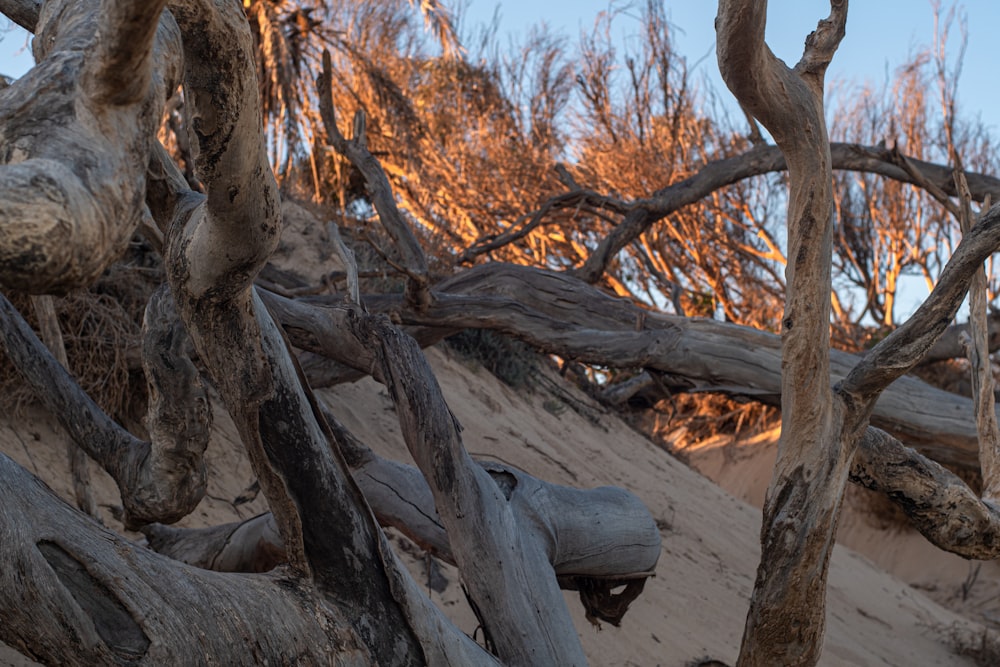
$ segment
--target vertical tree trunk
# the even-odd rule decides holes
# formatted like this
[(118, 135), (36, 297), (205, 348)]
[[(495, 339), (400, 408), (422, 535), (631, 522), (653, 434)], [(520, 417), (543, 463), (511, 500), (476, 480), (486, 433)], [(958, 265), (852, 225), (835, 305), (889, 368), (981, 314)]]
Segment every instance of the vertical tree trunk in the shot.
[(845, 411), (831, 389), (829, 339), (833, 197), (830, 147), (823, 111), (823, 83), (825, 70), (845, 31), (847, 0), (831, 0), (832, 13), (807, 39), (805, 53), (793, 70), (776, 58), (764, 42), (767, 2), (760, 0), (720, 0), (717, 23), (719, 64), (723, 77), (742, 105), (770, 131), (787, 160), (789, 173), (787, 290), (782, 326), (782, 431), (774, 474), (765, 499), (762, 532), (762, 553), (740, 653), (739, 665), (809, 665), (817, 663), (824, 636), (826, 580), (838, 516), (856, 436), (844, 431)]

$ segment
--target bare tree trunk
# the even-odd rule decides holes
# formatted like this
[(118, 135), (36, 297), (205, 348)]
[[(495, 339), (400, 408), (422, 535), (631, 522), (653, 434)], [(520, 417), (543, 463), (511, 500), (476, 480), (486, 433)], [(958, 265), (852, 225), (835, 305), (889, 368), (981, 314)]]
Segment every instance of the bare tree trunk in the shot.
[[(823, 74), (845, 31), (847, 0), (831, 0), (831, 13), (807, 39), (803, 58), (791, 70), (773, 55), (763, 40), (767, 3), (751, 0), (721, 0), (717, 22), (719, 62), (725, 81), (743, 105), (770, 130), (788, 161), (790, 184), (788, 223), (789, 248), (788, 283), (782, 333), (782, 433), (774, 475), (765, 500), (761, 559), (740, 654), (740, 665), (813, 664), (818, 660), (824, 629), (826, 576), (844, 484), (859, 443), (879, 436), (866, 428), (877, 400), (886, 387), (919, 362), (948, 326), (980, 265), (997, 247), (991, 212), (965, 236), (946, 266), (931, 296), (906, 323), (880, 342), (831, 390), (828, 346), (832, 207), (830, 150), (823, 115)], [(887, 481), (897, 470), (876, 447), (858, 477)], [(882, 488), (895, 488), (902, 503), (922, 494), (918, 477), (902, 475)], [(923, 509), (941, 520), (942, 498), (957, 491), (939, 477), (941, 485), (925, 496)], [(952, 535), (942, 537), (942, 542), (956, 541)]]
[(826, 581), (839, 510), (856, 435), (845, 429), (845, 411), (839, 400), (834, 402), (830, 384), (829, 329), (833, 199), (830, 149), (823, 111), (823, 82), (825, 70), (845, 31), (847, 0), (832, 0), (832, 13), (808, 38), (803, 58), (792, 70), (773, 55), (764, 41), (767, 2), (747, 0), (720, 0), (717, 24), (719, 61), (724, 80), (739, 100), (773, 135), (789, 165), (787, 292), (782, 323), (782, 431), (774, 473), (765, 501), (762, 534), (762, 554), (739, 658), (740, 665), (815, 664), (821, 651), (824, 630)]

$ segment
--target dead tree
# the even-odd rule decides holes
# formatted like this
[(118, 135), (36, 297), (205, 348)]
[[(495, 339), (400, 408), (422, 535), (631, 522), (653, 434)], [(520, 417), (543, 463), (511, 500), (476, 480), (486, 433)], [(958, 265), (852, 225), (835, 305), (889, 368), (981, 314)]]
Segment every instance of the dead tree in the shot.
[[(826, 579), (844, 488), (861, 445), (860, 461), (872, 476), (888, 482), (888, 469), (900, 471), (885, 458), (877, 466), (880, 436), (867, 428), (876, 401), (887, 386), (915, 365), (946, 329), (966, 293), (972, 276), (997, 246), (996, 209), (967, 234), (941, 276), (936, 289), (911, 319), (881, 342), (836, 385), (831, 384), (829, 334), (833, 208), (831, 152), (823, 111), (824, 73), (845, 32), (848, 0), (831, 0), (831, 14), (808, 36), (802, 59), (791, 69), (773, 55), (764, 40), (767, 1), (720, 0), (717, 22), (719, 64), (725, 81), (741, 104), (769, 130), (787, 160), (789, 173), (787, 290), (782, 327), (782, 432), (774, 474), (765, 501), (761, 559), (740, 654), (740, 665), (813, 664), (818, 660), (824, 631)], [(958, 518), (941, 512), (949, 508), (934, 503), (933, 495), (951, 486), (940, 478), (925, 493), (915, 515), (931, 509), (932, 522), (943, 529)], [(932, 481), (933, 473), (915, 469), (908, 476), (908, 483)], [(992, 505), (977, 503), (977, 514), (992, 517)], [(915, 483), (901, 494), (911, 500), (919, 487)]]
[[(266, 158), (249, 29), (239, 1), (178, 0), (174, 2), (54, 0), (43, 4), (5, 1), (0, 8), (35, 31), (36, 69), (0, 93), (4, 166), (0, 171), (2, 286), (40, 293), (86, 284), (112, 260), (143, 219), (159, 224), (170, 293), (184, 327), (240, 432), (281, 536), (285, 565), (266, 574), (220, 574), (200, 570), (132, 545), (71, 511), (10, 460), (0, 456), (2, 553), (0, 638), (39, 660), (71, 664), (183, 662), (337, 664), (583, 664), (585, 659), (562, 597), (553, 562), (580, 562), (562, 567), (560, 577), (584, 578), (604, 592), (624, 579), (648, 577), (659, 555), (659, 532), (649, 513), (626, 492), (578, 492), (551, 486), (539, 494), (529, 478), (483, 468), (470, 459), (420, 348), (386, 319), (353, 307), (342, 311), (340, 346), (390, 388), (422, 478), (495, 650), (493, 656), (455, 628), (416, 586), (393, 554), (282, 333), (253, 287), (253, 279), (277, 243), (281, 224), (278, 191)], [(156, 502), (133, 504), (131, 524), (173, 519), (204, 486), (200, 468), (206, 404), (181, 354), (176, 333), (151, 305), (147, 373), (153, 389), (150, 418), (153, 443), (139, 443), (101, 414), (67, 377), (9, 305), (3, 304), (3, 346), (80, 443), (117, 477), (126, 504), (147, 485), (127, 481), (146, 474), (157, 481)], [(181, 73), (204, 195), (193, 192), (156, 144), (155, 132), (166, 97), (173, 93)], [(591, 515), (578, 515), (590, 531), (557, 531), (576, 507), (609, 511), (600, 524), (615, 528), (602, 538)], [(178, 373), (165, 378), (157, 364), (166, 359)]]
[[(86, 285), (108, 265), (139, 226), (161, 246), (169, 284), (149, 302), (144, 329), (144, 366), (150, 388), (150, 440), (139, 440), (104, 415), (73, 381), (6, 300), (0, 298), (0, 345), (81, 447), (118, 481), (129, 526), (145, 528), (151, 543), (173, 558), (135, 546), (72, 511), (11, 461), (0, 455), (0, 561), (0, 638), (39, 660), (63, 663), (259, 662), (337, 664), (583, 664), (585, 659), (558, 587), (580, 589), (589, 614), (615, 622), (656, 565), (661, 543), (656, 524), (635, 497), (621, 489), (576, 490), (550, 485), (507, 467), (472, 462), (418, 345), (473, 325), (504, 330), (552, 352), (598, 364), (639, 367), (682, 389), (720, 389), (783, 406), (783, 433), (776, 475), (765, 506), (764, 551), (741, 654), (743, 664), (810, 664), (818, 658), (823, 632), (823, 595), (839, 505), (847, 479), (890, 494), (934, 544), (970, 557), (991, 559), (1000, 549), (1000, 523), (991, 498), (978, 499), (963, 483), (869, 422), (908, 436), (924, 431), (923, 451), (948, 452), (967, 466), (978, 433), (963, 432), (959, 416), (972, 410), (912, 383), (884, 392), (929, 350), (954, 316), (974, 272), (1000, 243), (1000, 208), (989, 211), (966, 235), (929, 299), (913, 318), (861, 359), (829, 352), (831, 170), (834, 162), (913, 179), (874, 154), (841, 147), (832, 155), (822, 116), (822, 75), (843, 33), (847, 0), (837, 0), (792, 70), (773, 57), (763, 40), (766, 2), (722, 0), (718, 24), (720, 67), (742, 104), (768, 127), (781, 149), (757, 147), (642, 201), (574, 275), (495, 264), (476, 267), (433, 285), (421, 248), (396, 208), (385, 175), (365, 144), (363, 116), (356, 118), (351, 138), (340, 135), (329, 98), (320, 106), (329, 139), (362, 175), (401, 258), (406, 294), (331, 305), (279, 297), (253, 284), (281, 234), (280, 198), (266, 155), (248, 24), (237, 0), (0, 0), (0, 11), (34, 32), (37, 67), (0, 94), (0, 287), (44, 294)], [(766, 334), (713, 322), (659, 316), (603, 295), (591, 286), (615, 253), (674, 208), (751, 174), (785, 166), (790, 173), (788, 294), (781, 344)], [(273, 513), (253, 523), (194, 532), (163, 527), (192, 508), (204, 491), (203, 453), (209, 436), (210, 410), (195, 367), (187, 356), (188, 338), (232, 416)], [(390, 388), (416, 468), (380, 459), (347, 433), (309, 388), (315, 374), (369, 373)], [(496, 652), (489, 653), (456, 629), (417, 588), (390, 549), (379, 524), (395, 526), (459, 567)], [(197, 176), (206, 192), (194, 192), (155, 138), (160, 112), (182, 82)], [(921, 402), (940, 404), (937, 432), (899, 407), (918, 390)], [(337, 363), (300, 367), (293, 345)], [(923, 179), (942, 181), (941, 169), (919, 164)], [(984, 176), (972, 189), (992, 193), (997, 182)], [(328, 65), (318, 88), (325, 98), (331, 75)]]

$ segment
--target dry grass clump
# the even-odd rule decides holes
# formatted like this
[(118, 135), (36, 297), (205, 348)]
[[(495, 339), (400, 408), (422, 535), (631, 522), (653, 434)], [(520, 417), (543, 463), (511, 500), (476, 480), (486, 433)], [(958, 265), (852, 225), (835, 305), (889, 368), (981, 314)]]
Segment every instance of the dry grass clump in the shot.
[[(55, 299), (56, 311), (64, 339), (70, 371), (86, 393), (106, 411), (114, 415), (122, 411), (129, 388), (129, 351), (134, 350), (138, 362), (139, 325), (130, 320), (121, 305), (109, 296), (81, 290)], [(20, 414), (25, 406), (35, 401), (35, 394), (8, 359), (0, 352), (0, 407)], [(11, 294), (11, 300), (31, 326), (37, 330), (37, 321), (30, 299), (25, 295)]]
[[(136, 416), (137, 403), (144, 405), (145, 385), (141, 369), (140, 340), (142, 316), (150, 294), (163, 279), (162, 273), (150, 249), (142, 241), (135, 241), (123, 259), (111, 267), (90, 289), (77, 291), (53, 299), (66, 350), (70, 371), (85, 392), (111, 416), (128, 421)], [(37, 401), (34, 393), (4, 354), (0, 350), (0, 408), (19, 415), (27, 405)], [(25, 294), (10, 293), (6, 295), (30, 325), (38, 332), (38, 323), (31, 299)]]
[(515, 389), (530, 387), (532, 379), (538, 375), (543, 356), (527, 344), (510, 336), (494, 331), (482, 329), (467, 329), (445, 339), (449, 347), (466, 359), (476, 361), (504, 383)]
[(957, 655), (971, 658), (975, 664), (981, 667), (994, 667), (1000, 664), (1000, 633), (986, 628), (975, 628), (963, 625), (955, 624), (949, 626), (939, 626), (933, 628), (952, 648)]

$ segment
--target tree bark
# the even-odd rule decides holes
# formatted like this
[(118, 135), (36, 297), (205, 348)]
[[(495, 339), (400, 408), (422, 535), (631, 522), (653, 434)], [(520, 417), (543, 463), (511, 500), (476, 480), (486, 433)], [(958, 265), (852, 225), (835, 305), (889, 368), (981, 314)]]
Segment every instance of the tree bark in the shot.
[[(429, 345), (463, 328), (487, 328), (513, 335), (546, 352), (587, 363), (625, 368), (638, 367), (657, 373), (664, 386), (672, 392), (717, 392), (779, 406), (781, 394), (781, 353), (779, 336), (754, 329), (710, 320), (660, 314), (641, 309), (625, 299), (615, 298), (568, 275), (522, 266), (492, 263), (471, 268), (432, 287), (432, 302), (422, 311), (408, 306), (399, 295), (364, 296), (363, 303), (370, 312), (383, 312), (407, 326), (422, 345)], [(978, 445), (971, 400), (934, 388), (913, 376), (902, 376), (880, 395), (872, 413), (872, 424), (890, 432), (937, 461), (971, 471), (978, 469)], [(295, 345), (340, 363), (334, 369), (328, 364), (305, 366), (311, 382), (323, 386), (367, 375), (353, 355), (337, 344), (333, 309), (342, 308), (342, 300), (326, 297), (291, 299), (261, 290), (261, 297), (288, 332)], [(831, 382), (840, 382), (862, 360), (858, 355), (831, 350)]]
[(249, 663), (372, 665), (374, 659), (354, 633), (346, 614), (286, 571), (256, 576), (214, 573), (187, 566), (134, 545), (67, 506), (40, 482), (0, 453), (0, 560), (0, 588), (6, 592), (0, 608), (0, 638), (25, 654), (45, 663), (85, 666), (99, 664), (232, 664), (234, 660)]
[[(142, 217), (146, 167), (166, 97), (177, 85), (181, 77), (180, 36), (169, 15), (158, 21), (163, 2), (81, 2), (52, 0), (42, 7), (32, 48), (38, 65), (0, 93), (0, 161), (0, 286), (37, 294), (63, 291), (91, 283), (121, 253)], [(129, 30), (129, 39), (119, 42), (98, 39), (98, 30)], [(115, 67), (127, 62), (131, 85), (122, 87)], [(18, 3), (16, 16), (24, 18), (32, 4)], [(36, 131), (43, 124), (49, 131)]]
[(763, 506), (762, 553), (739, 657), (739, 665), (815, 665), (821, 652), (825, 626), (826, 580), (844, 488), (859, 426), (831, 390), (829, 340), (833, 200), (831, 155), (823, 108), (824, 72), (845, 32), (847, 0), (831, 0), (831, 14), (807, 39), (804, 54), (793, 70), (775, 57), (764, 41), (767, 1), (719, 0), (717, 56), (724, 81), (743, 106), (770, 131), (789, 164), (787, 288), (782, 326), (782, 426), (775, 469)]

